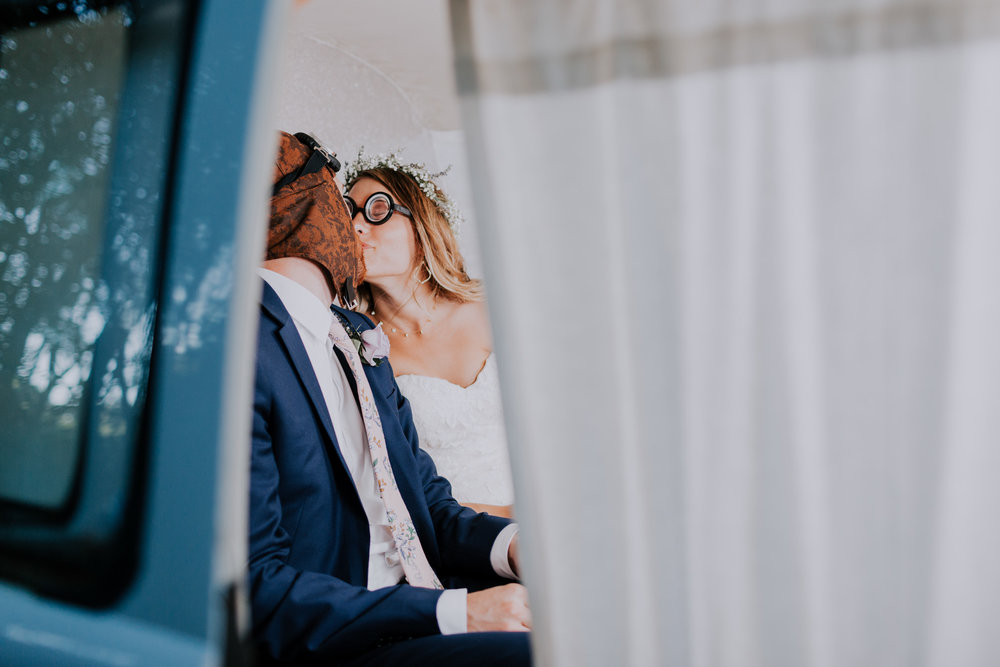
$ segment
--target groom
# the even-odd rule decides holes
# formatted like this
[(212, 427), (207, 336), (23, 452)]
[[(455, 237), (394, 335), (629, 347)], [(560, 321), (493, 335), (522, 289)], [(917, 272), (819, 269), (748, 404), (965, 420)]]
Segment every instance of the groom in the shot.
[(347, 665), (530, 665), (528, 634), (530, 619), (525, 590), (515, 582), (517, 567), (517, 529), (510, 521), (465, 509), (452, 498), (449, 483), (437, 475), (430, 457), (420, 449), (408, 402), (400, 393), (384, 354), (382, 335), (365, 317), (330, 304), (351, 302), (364, 273), (359, 245), (334, 175), (340, 163), (307, 135), (282, 135), (273, 188), (267, 258), (259, 272), (264, 281), (256, 369), (250, 491), (249, 572), (254, 638), (267, 660)]

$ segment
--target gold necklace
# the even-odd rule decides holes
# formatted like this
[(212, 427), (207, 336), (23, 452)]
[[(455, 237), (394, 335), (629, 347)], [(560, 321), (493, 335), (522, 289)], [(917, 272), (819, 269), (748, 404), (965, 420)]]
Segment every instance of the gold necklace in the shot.
[[(411, 332), (417, 335), (422, 335), (424, 332), (422, 328), (420, 328), (413, 332), (406, 331), (401, 327), (397, 326), (389, 325), (389, 331), (392, 333), (402, 333), (404, 337), (409, 337)], [(370, 313), (374, 318), (376, 314), (374, 308)], [(384, 320), (379, 319), (379, 324), (385, 324)]]
[[(390, 333), (400, 333), (405, 337), (409, 337), (411, 333), (418, 335), (423, 335), (424, 333), (422, 326), (415, 331), (408, 331), (404, 329), (396, 324), (389, 323), (384, 317), (378, 320), (378, 324), (388, 324)], [(401, 309), (414, 299), (414, 295), (410, 295), (412, 296), (398, 308), (390, 319), (390, 322)], [(372, 308), (370, 314), (374, 319), (376, 316), (376, 309), (373, 302)], [(432, 319), (428, 316), (425, 323), (430, 323)]]

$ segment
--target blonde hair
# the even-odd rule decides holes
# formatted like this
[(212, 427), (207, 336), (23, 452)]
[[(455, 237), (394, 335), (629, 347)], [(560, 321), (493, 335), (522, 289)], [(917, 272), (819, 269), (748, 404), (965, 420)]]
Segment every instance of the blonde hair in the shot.
[[(376, 167), (358, 173), (352, 180), (351, 186), (360, 178), (368, 177), (377, 181), (387, 188), (396, 202), (408, 208), (412, 214), (411, 222), (417, 242), (417, 251), (422, 257), (421, 269), (426, 275), (417, 279), (427, 281), (434, 297), (461, 302), (482, 301), (485, 296), (482, 281), (469, 277), (453, 229), (439, 208), (421, 189), (410, 175), (385, 167)], [(362, 283), (359, 293), (360, 301), (358, 310), (367, 311), (373, 302), (370, 285)], [(441, 200), (445, 199), (443, 194), (435, 184), (435, 190)]]

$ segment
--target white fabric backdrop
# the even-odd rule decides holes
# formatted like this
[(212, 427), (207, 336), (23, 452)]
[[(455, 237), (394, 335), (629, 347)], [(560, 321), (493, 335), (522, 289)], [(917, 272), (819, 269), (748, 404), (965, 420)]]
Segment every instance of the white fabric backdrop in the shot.
[(452, 0), (451, 9), (477, 210), (505, 392), (529, 587), (536, 616), (536, 653), (541, 665), (819, 666), (986, 666), (1000, 663), (1000, 343), (1000, 11), (996, 3), (874, 0), (666, 3), (637, 0)]

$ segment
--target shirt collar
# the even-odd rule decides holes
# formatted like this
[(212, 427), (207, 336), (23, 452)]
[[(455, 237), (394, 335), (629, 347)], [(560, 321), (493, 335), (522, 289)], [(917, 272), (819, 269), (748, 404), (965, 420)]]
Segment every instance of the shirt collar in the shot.
[(282, 303), (296, 323), (318, 339), (324, 340), (328, 336), (333, 316), (329, 305), (326, 305), (309, 290), (297, 282), (279, 273), (263, 268), (258, 268), (256, 273), (274, 289)]

